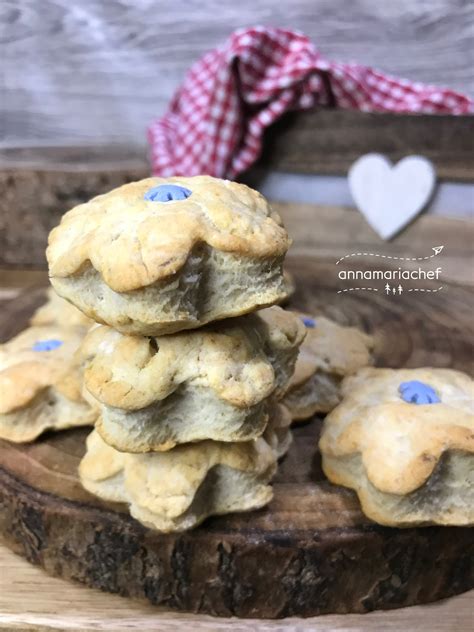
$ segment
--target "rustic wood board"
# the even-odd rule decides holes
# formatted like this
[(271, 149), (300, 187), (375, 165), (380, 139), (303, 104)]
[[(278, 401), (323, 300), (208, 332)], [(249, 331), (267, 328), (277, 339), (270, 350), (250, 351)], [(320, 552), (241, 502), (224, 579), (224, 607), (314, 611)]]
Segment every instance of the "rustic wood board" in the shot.
[(433, 164), (439, 179), (474, 181), (474, 159), (470, 140), (474, 132), (474, 116), (431, 115), (372, 113), (366, 113), (333, 109), (316, 109), (308, 111), (293, 113), (284, 116), (267, 131), (260, 165), (279, 171), (313, 174), (346, 174), (352, 163), (364, 153), (382, 153), (395, 162), (408, 155), (419, 154), (430, 160)]
[(409, 631), (426, 632), (472, 632), (472, 624), (474, 601), (474, 590), (436, 603), (387, 611), (376, 611), (365, 614), (326, 615), (306, 618), (289, 617), (284, 620), (219, 618), (210, 616), (174, 612), (159, 606), (154, 606), (87, 587), (76, 582), (70, 582), (45, 574), (41, 568), (32, 564), (0, 544), (0, 630), (14, 630), (44, 632), (71, 630), (85, 632), (181, 632), (189, 630), (197, 632), (320, 632), (391, 632)]
[[(362, 612), (429, 602), (473, 588), (474, 529), (458, 528), (387, 529), (373, 524), (362, 515), (354, 493), (331, 485), (324, 478), (315, 448), (321, 420), (316, 419), (294, 430), (295, 441), (274, 482), (275, 497), (268, 508), (252, 513), (211, 519), (190, 534), (162, 535), (149, 531), (130, 518), (124, 507), (98, 501), (81, 489), (75, 473), (87, 433), (86, 429), (48, 435), (31, 445), (15, 446), (2, 441), (0, 448), (0, 531), (7, 545), (49, 573), (109, 591), (185, 611), (245, 617), (307, 616), (324, 613)], [(377, 336), (377, 364), (392, 366), (450, 366), (473, 372), (472, 290), (448, 282), (444, 295), (403, 295), (396, 300), (380, 295), (335, 294), (339, 286), (334, 274), (334, 262), (302, 255), (288, 259), (298, 285), (292, 305), (363, 327)], [(0, 335), (10, 335), (22, 327), (42, 294), (36, 289), (4, 305), (5, 320)]]
[[(286, 114), (266, 131), (263, 153), (256, 166), (283, 172), (328, 175), (346, 175), (351, 164), (363, 154), (374, 152), (383, 153), (394, 162), (410, 154), (419, 154), (431, 160), (435, 167), (438, 179), (470, 182), (474, 181), (474, 159), (470, 141), (474, 131), (474, 116), (367, 113), (329, 108), (315, 109)], [(143, 138), (143, 144), (93, 143), (83, 146), (43, 146), (0, 147), (0, 169), (17, 173), (21, 180), (22, 172), (35, 171), (39, 173), (52, 171), (87, 174), (94, 185), (94, 172), (135, 171), (138, 177), (145, 177), (150, 174), (150, 166), (147, 159), (148, 149)], [(97, 193), (103, 189), (103, 183), (98, 182)], [(47, 187), (38, 198), (48, 192)]]

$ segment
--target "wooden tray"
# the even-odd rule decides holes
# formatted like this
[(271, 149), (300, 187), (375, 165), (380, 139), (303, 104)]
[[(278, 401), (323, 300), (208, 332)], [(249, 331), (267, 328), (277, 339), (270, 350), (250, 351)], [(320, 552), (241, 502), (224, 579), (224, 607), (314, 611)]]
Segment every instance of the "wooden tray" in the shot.
[[(81, 489), (76, 472), (83, 450), (87, 429), (51, 434), (28, 446), (0, 442), (0, 532), (9, 547), (52, 574), (175, 609), (226, 616), (261, 617), (308, 616), (323, 613), (363, 612), (429, 602), (473, 588), (474, 529), (437, 527), (396, 530), (377, 526), (363, 516), (354, 493), (327, 483), (322, 473), (316, 447), (321, 420), (316, 419), (294, 430), (295, 443), (281, 465), (274, 485), (275, 497), (270, 506), (257, 512), (210, 519), (199, 528), (187, 534), (161, 535), (146, 529), (128, 516), (124, 506), (100, 502)], [(377, 364), (389, 366), (451, 366), (472, 373), (473, 360), (471, 315), (472, 295), (469, 288), (447, 282), (443, 296), (407, 294), (396, 299), (379, 294), (339, 294), (333, 263), (306, 256), (293, 256), (288, 261), (298, 285), (292, 306), (327, 315), (343, 323), (355, 324), (375, 333)], [(25, 292), (4, 307), (4, 321), (0, 333), (3, 340), (24, 327), (33, 309), (42, 301), (43, 290)]]

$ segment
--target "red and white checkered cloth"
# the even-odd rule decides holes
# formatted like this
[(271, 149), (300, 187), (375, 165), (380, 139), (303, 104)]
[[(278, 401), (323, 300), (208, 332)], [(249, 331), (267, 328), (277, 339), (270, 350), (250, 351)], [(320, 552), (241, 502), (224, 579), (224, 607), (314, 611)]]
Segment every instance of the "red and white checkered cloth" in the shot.
[(370, 112), (381, 112), (449, 114), (465, 114), (474, 112), (474, 100), (451, 90), (395, 78), (368, 67), (353, 63), (340, 63), (324, 59), (304, 34), (282, 29), (255, 27), (235, 31), (224, 44), (206, 54), (191, 67), (165, 115), (152, 123), (149, 129), (153, 172), (160, 176), (208, 174), (218, 177), (233, 178), (250, 167), (260, 155), (264, 130), (288, 110), (307, 109), (316, 106), (333, 106)]

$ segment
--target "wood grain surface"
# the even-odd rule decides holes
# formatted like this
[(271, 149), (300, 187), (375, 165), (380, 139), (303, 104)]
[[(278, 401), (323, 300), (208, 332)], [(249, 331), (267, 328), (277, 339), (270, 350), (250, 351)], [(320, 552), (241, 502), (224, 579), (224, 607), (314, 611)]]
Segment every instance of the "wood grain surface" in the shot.
[(288, 114), (268, 130), (265, 139), (264, 151), (260, 163), (262, 167), (285, 172), (319, 174), (345, 174), (356, 159), (367, 153), (382, 153), (395, 162), (408, 155), (421, 155), (433, 162), (438, 179), (474, 181), (474, 154), (471, 140), (474, 135), (474, 116), (437, 116), (378, 114), (332, 110), (315, 110)]
[[(296, 173), (327, 175), (346, 175), (351, 164), (363, 154), (374, 152), (382, 153), (395, 162), (407, 155), (418, 154), (432, 161), (439, 180), (474, 182), (474, 154), (471, 140), (474, 134), (474, 116), (448, 116), (376, 114), (329, 109), (287, 113), (265, 133), (263, 154), (255, 167), (259, 169)], [(87, 146), (0, 147), (0, 173), (12, 180), (17, 169), (20, 183), (28, 172), (42, 174), (48, 179), (55, 173), (60, 180), (60, 173), (90, 173), (91, 182), (98, 173), (107, 174), (113, 172), (134, 173), (142, 178), (150, 174), (146, 149), (141, 145), (91, 144)], [(254, 169), (242, 177), (252, 178)]]
[(6, 170), (0, 172), (0, 189), (3, 193), (0, 197), (0, 262), (6, 264), (46, 267), (46, 262), (44, 254), (47, 242), (47, 236), (52, 227), (58, 223), (63, 213), (77, 204), (87, 201), (95, 195), (106, 192), (126, 182), (143, 178), (149, 175), (149, 171), (133, 169), (112, 170), (107, 169), (96, 171), (46, 171)]
[(375, 0), (296, 0), (276, 3), (272, 0), (242, 0), (236, 4), (217, 0), (194, 2), (179, 0), (119, 0), (70, 2), (66, 0), (4, 0), (0, 16), (2, 30), (2, 98), (0, 108), (2, 124), (0, 144), (5, 147), (90, 144), (117, 142), (145, 146), (145, 128), (154, 117), (161, 114), (190, 64), (206, 51), (220, 43), (237, 27), (261, 24), (297, 29), (306, 33), (326, 57), (342, 61), (358, 61), (413, 80), (446, 85), (474, 96), (472, 53), (473, 3), (462, 0), (448, 0), (380, 2)]
[(387, 632), (472, 632), (474, 601), (474, 591), (424, 606), (414, 606), (386, 612), (376, 611), (362, 615), (326, 615), (304, 619), (293, 617), (283, 620), (245, 620), (233, 618), (216, 618), (206, 615), (196, 615), (174, 612), (158, 606), (151, 606), (47, 575), (42, 569), (29, 563), (0, 544), (0, 630), (16, 630), (42, 632), (71, 630), (85, 632), (183, 632), (189, 630), (200, 632), (292, 632), (379, 632), (383, 630)]
[[(93, 587), (180, 610), (224, 616), (273, 618), (331, 613), (365, 612), (433, 601), (468, 590), (474, 586), (474, 529), (441, 527), (393, 529), (376, 526), (361, 513), (355, 493), (329, 484), (321, 471), (319, 455), (316, 450), (320, 419), (294, 429), (294, 443), (281, 465), (274, 482), (275, 497), (268, 507), (259, 511), (210, 519), (191, 533), (162, 535), (146, 529), (129, 517), (124, 506), (99, 501), (80, 486), (76, 468), (84, 451), (85, 429), (46, 435), (32, 444), (16, 445), (0, 441), (0, 533), (8, 546), (52, 574), (79, 581)], [(373, 333), (376, 340), (376, 364), (384, 366), (444, 366), (474, 373), (472, 289), (445, 281), (444, 294), (404, 294), (395, 298), (379, 294), (337, 294), (341, 282), (334, 275), (334, 263), (315, 256), (293, 254), (287, 262), (298, 286), (291, 306), (315, 314), (323, 313), (344, 324), (356, 325)], [(4, 304), (2, 338), (25, 326), (41, 292), (33, 289)], [(345, 265), (358, 266), (354, 258)]]

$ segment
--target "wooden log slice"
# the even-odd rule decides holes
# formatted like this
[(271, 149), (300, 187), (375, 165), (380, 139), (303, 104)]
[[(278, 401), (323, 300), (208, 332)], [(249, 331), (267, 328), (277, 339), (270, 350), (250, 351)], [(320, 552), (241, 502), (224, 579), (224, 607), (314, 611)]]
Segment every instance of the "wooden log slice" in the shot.
[[(473, 588), (474, 529), (437, 527), (397, 529), (378, 526), (363, 516), (355, 493), (330, 484), (323, 476), (316, 447), (321, 421), (317, 418), (293, 431), (295, 440), (274, 481), (275, 498), (267, 508), (250, 513), (208, 519), (202, 526), (187, 534), (163, 535), (145, 528), (128, 515), (126, 506), (102, 502), (81, 489), (76, 470), (83, 451), (87, 428), (47, 435), (32, 444), (20, 445), (0, 442), (0, 532), (7, 546), (54, 575), (84, 583), (90, 586), (180, 610), (226, 616), (261, 617), (309, 616), (324, 613), (364, 612), (430, 602)], [(465, 287), (445, 283), (444, 294), (406, 294), (395, 298), (379, 293), (336, 293), (340, 286), (331, 263), (307, 257), (293, 257), (289, 266), (296, 278), (297, 290), (291, 306), (329, 316), (344, 324), (355, 324), (375, 334), (377, 363), (388, 367), (433, 365), (473, 371), (472, 292)], [(42, 292), (36, 289), (7, 304), (0, 334), (4, 340), (26, 325), (28, 317), (41, 300)]]

